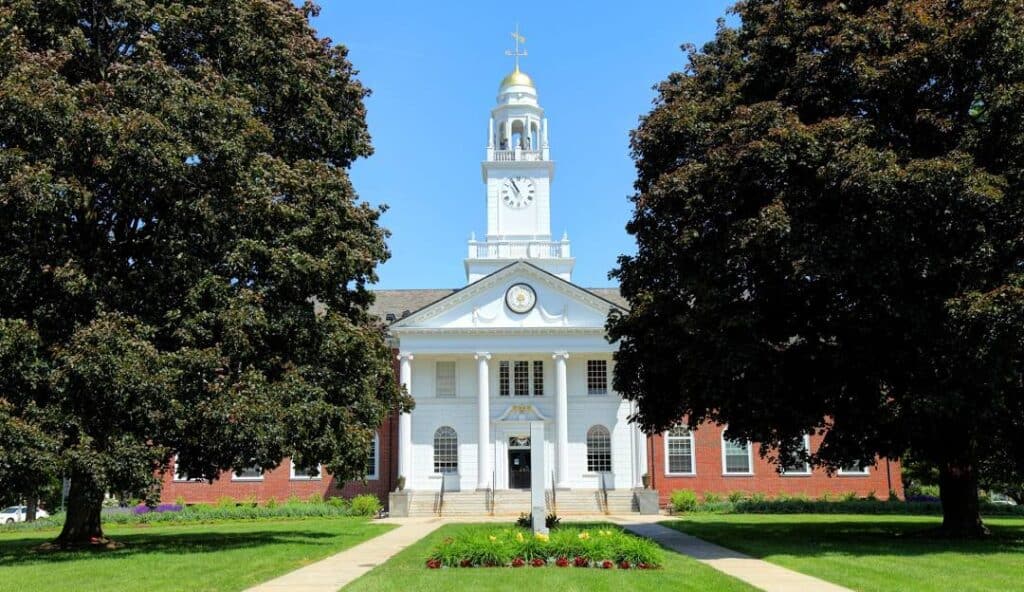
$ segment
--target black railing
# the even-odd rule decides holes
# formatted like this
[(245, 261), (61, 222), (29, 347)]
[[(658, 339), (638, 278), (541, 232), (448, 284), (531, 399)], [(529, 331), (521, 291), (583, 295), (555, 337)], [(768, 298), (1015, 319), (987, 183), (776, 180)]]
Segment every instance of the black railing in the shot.
[(551, 513), (557, 515), (557, 507), (556, 480), (555, 471), (552, 471), (552, 477), (551, 500)]
[(439, 516), (443, 515), (443, 510), (445, 490), (445, 486), (446, 478), (443, 472), (441, 482), (439, 497), (437, 511), (437, 515)]
[(605, 482), (605, 477), (606, 473), (601, 472), (599, 475), (600, 479), (599, 479), (601, 490), (603, 505), (604, 512), (606, 515), (610, 514), (608, 502), (608, 495), (607, 488)]

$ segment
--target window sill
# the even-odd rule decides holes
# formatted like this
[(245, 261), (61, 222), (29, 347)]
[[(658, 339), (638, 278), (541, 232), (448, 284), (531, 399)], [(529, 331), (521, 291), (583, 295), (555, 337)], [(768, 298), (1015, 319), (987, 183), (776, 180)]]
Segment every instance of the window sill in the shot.
[(232, 477), (231, 482), (260, 482), (265, 479), (262, 477)]
[(291, 481), (298, 481), (302, 482), (311, 481), (321, 481), (322, 477), (319, 476), (315, 477), (309, 477), (293, 476), (288, 479)]
[(695, 477), (697, 476), (696, 472), (691, 472), (687, 473), (664, 473), (664, 477)]
[(755, 473), (751, 471), (752, 472), (723, 472), (722, 475), (724, 477), (750, 477), (755, 475)]
[(840, 472), (836, 473), (836, 477), (867, 477), (871, 474), (867, 472), (861, 473), (847, 473)]
[(812, 472), (786, 472), (779, 475), (782, 477), (808, 477), (812, 476)]

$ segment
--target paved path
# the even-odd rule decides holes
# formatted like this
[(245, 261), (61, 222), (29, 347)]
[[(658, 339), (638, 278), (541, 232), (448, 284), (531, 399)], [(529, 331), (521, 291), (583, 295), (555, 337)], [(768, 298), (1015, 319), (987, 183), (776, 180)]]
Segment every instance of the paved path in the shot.
[(382, 519), (381, 523), (400, 524), (397, 528), (322, 560), (251, 588), (245, 592), (336, 592), (341, 588), (435, 530), (447, 521), (435, 518)]
[(787, 569), (705, 541), (695, 537), (646, 520), (633, 520), (629, 517), (617, 517), (612, 520), (630, 531), (653, 540), (668, 548), (691, 557), (717, 570), (741, 580), (766, 592), (852, 592), (851, 590), (816, 578)]

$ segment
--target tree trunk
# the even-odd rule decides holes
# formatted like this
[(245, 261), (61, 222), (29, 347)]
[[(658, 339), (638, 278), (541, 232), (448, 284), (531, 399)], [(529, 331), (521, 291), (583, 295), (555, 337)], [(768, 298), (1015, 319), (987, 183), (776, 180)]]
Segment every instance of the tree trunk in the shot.
[(62, 531), (56, 540), (57, 545), (65, 547), (96, 543), (104, 540), (101, 524), (101, 514), (103, 498), (103, 492), (97, 488), (92, 480), (87, 476), (73, 473), (67, 501), (67, 510), (65, 522)]
[(941, 501), (943, 513), (943, 523), (941, 529), (943, 535), (955, 538), (970, 538), (988, 535), (988, 530), (983, 524), (980, 516), (979, 507), (977, 475), (973, 464), (968, 461), (952, 461), (941, 464), (939, 479)]
[(28, 498), (26, 502), (26, 522), (33, 522), (36, 520), (37, 512), (37, 508), (38, 502), (37, 498), (33, 495)]

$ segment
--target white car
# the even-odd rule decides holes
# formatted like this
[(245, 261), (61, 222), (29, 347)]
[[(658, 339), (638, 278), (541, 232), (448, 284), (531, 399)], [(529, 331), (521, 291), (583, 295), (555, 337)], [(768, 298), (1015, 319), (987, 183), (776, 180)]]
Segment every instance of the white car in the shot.
[[(27, 507), (23, 505), (19, 506), (11, 506), (0, 511), (0, 524), (12, 524), (16, 522), (25, 522), (27, 514)], [(45, 518), (49, 516), (47, 512), (41, 509), (36, 509), (36, 519)]]

